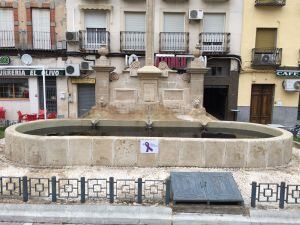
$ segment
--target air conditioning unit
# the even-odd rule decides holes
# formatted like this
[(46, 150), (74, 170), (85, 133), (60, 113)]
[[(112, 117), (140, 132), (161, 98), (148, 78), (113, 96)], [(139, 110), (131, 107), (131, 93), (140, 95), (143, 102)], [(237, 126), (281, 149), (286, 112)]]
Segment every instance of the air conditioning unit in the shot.
[(189, 10), (189, 20), (199, 20), (203, 19), (203, 10)]
[(264, 53), (266, 54), (261, 54), (261, 61), (264, 65), (273, 64), (275, 63), (274, 56), (274, 54), (272, 53)]
[(65, 68), (66, 72), (66, 76), (73, 76), (75, 77), (80, 76), (80, 65), (78, 64), (68, 64), (68, 66), (67, 64)]
[(82, 61), (80, 65), (80, 70), (83, 71), (88, 71), (92, 70), (91, 65), (92, 62), (86, 61)]
[(287, 91), (300, 91), (300, 80), (298, 79), (286, 79), (288, 80), (284, 80), (283, 85), (284, 90)]
[(66, 32), (66, 41), (69, 42), (79, 42), (79, 36), (78, 32)]

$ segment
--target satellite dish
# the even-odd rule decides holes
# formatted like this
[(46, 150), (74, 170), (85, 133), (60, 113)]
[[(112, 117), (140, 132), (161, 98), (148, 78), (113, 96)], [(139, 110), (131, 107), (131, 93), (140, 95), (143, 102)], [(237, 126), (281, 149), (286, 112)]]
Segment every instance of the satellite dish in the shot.
[(131, 63), (133, 63), (134, 61), (138, 61), (138, 56), (134, 54), (133, 54), (129, 56), (128, 60), (128, 64), (130, 67)]
[(27, 54), (23, 54), (25, 55), (22, 55), (21, 59), (22, 63), (28, 66), (29, 64), (30, 66), (32, 62), (32, 58), (31, 55)]

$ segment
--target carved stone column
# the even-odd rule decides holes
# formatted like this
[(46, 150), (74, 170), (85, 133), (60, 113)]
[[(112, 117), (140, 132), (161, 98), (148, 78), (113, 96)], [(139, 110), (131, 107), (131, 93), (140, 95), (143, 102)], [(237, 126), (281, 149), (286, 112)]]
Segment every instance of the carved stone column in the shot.
[(96, 105), (104, 106), (109, 104), (110, 100), (110, 96), (109, 95), (110, 91), (109, 86), (110, 73), (116, 68), (112, 66), (110, 66), (110, 60), (105, 56), (108, 54), (108, 50), (104, 48), (100, 48), (99, 52), (101, 56), (98, 63), (92, 68), (95, 70), (96, 74), (95, 79), (96, 79), (95, 92)]
[(145, 51), (146, 55), (145, 61), (146, 59), (145, 65), (147, 66), (154, 65), (154, 17), (154, 7), (155, 1), (153, 0), (146, 0), (146, 53)]

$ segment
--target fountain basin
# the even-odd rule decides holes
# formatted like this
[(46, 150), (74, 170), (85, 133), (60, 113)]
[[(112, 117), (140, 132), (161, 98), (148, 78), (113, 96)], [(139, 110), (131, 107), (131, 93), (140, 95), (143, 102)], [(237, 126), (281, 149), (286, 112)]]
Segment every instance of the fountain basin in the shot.
[[(258, 124), (235, 122), (211, 122), (206, 125), (207, 132), (214, 133), (222, 132), (236, 135), (236, 138), (200, 138), (204, 127), (198, 122), (175, 121), (153, 122), (153, 131), (140, 132), (146, 129), (146, 123), (142, 121), (114, 121), (102, 120), (97, 123), (96, 131), (87, 129), (92, 133), (75, 133), (81, 129), (91, 128), (91, 120), (46, 120), (14, 125), (6, 129), (5, 134), (6, 141), (5, 154), (8, 159), (14, 162), (30, 166), (60, 167), (65, 166), (103, 166), (126, 167), (158, 167), (162, 166), (181, 167), (217, 167), (222, 168), (241, 167), (241, 168), (282, 166), (288, 164), (292, 156), (292, 134), (287, 131)], [(145, 154), (140, 152), (140, 144), (141, 140), (157, 140), (159, 144), (159, 152), (155, 154)], [(123, 137), (127, 130), (128, 135)]]

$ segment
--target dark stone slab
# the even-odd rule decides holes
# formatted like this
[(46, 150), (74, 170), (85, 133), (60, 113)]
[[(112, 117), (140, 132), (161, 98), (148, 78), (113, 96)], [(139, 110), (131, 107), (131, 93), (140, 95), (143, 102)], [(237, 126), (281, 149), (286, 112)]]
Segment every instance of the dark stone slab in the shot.
[(174, 203), (184, 202), (185, 203), (189, 202), (196, 203), (220, 203), (241, 204), (243, 203), (243, 199), (236, 183), (231, 173), (227, 172), (171, 172), (171, 186), (173, 198)]

